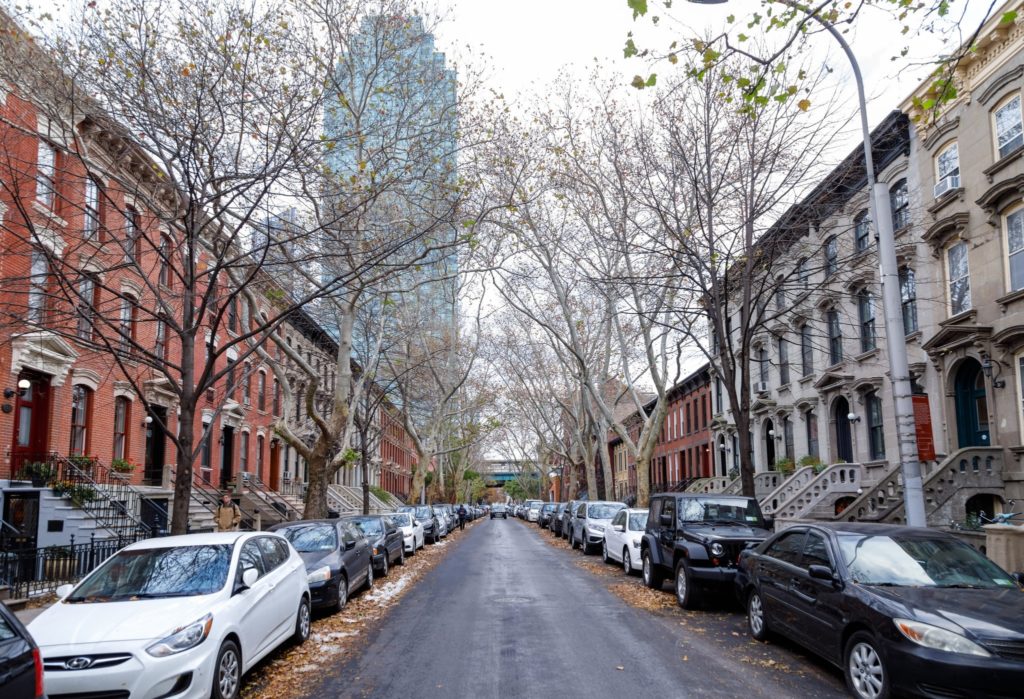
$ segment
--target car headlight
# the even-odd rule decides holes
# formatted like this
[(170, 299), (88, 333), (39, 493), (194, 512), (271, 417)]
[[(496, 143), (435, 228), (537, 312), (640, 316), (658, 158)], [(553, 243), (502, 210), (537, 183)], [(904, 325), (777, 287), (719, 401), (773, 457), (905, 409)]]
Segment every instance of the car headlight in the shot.
[(924, 647), (950, 652), (986, 657), (990, 657), (990, 653), (976, 643), (957, 633), (921, 622), (897, 618), (893, 620), (898, 630), (909, 640)]
[(212, 614), (206, 614), (205, 616), (189, 624), (173, 630), (164, 638), (146, 648), (147, 653), (155, 657), (167, 657), (188, 650), (201, 644), (207, 637), (212, 627)]
[(632, 541), (632, 544), (633, 548), (639, 549), (641, 543), (639, 539)]
[(589, 528), (593, 531), (596, 532), (604, 532), (605, 528), (603, 525), (593, 524), (591, 524)]
[(331, 578), (331, 570), (329, 566), (324, 566), (307, 574), (307, 581), (309, 584), (326, 581)]
[(721, 543), (716, 542), (711, 544), (710, 551), (713, 556), (720, 557), (725, 553), (725, 549)]

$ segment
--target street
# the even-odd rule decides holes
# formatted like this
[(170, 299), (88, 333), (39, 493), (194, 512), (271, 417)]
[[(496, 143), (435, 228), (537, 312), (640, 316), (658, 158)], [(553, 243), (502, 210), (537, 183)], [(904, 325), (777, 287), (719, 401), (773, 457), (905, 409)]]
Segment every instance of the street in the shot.
[(324, 697), (535, 697), (548, 692), (594, 697), (628, 696), (640, 689), (656, 696), (759, 697), (846, 697), (840, 673), (782, 640), (763, 645), (748, 638), (743, 615), (724, 601), (704, 611), (686, 612), (677, 608), (667, 585), (662, 595), (667, 602), (655, 611), (633, 607), (611, 591), (626, 582), (645, 594), (638, 577), (625, 578), (620, 569), (604, 565), (599, 556), (583, 557), (535, 526), (514, 519), (482, 521), (399, 604), (368, 639), (361, 652), (327, 676), (310, 695)]

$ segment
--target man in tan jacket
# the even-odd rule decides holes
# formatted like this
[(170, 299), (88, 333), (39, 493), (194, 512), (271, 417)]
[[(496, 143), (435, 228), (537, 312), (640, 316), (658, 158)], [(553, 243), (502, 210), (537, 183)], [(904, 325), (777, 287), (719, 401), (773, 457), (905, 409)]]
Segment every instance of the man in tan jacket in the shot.
[(229, 494), (225, 493), (216, 511), (216, 530), (219, 532), (234, 531), (238, 530), (241, 519), (241, 513), (237, 504), (233, 503)]

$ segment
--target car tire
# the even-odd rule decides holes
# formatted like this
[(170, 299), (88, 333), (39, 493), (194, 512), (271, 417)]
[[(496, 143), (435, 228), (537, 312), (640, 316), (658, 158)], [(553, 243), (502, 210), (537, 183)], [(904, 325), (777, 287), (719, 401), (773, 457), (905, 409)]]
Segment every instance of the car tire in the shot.
[(858, 699), (888, 699), (890, 695), (889, 674), (877, 643), (872, 635), (864, 630), (853, 634), (847, 643), (844, 655), (844, 672), (849, 692)]
[(309, 598), (303, 597), (300, 603), (297, 614), (295, 631), (293, 635), (293, 641), (298, 644), (303, 644), (309, 637), (311, 633), (311, 612)]
[(374, 585), (374, 574), (372, 562), (372, 558), (367, 569), (367, 576), (366, 581), (364, 584), (364, 590), (368, 591), (372, 589)]
[(607, 542), (603, 540), (602, 545), (602, 559), (603, 563), (607, 564), (611, 564), (611, 560), (608, 555)]
[(576, 538), (575, 533), (571, 533), (570, 536), (570, 540), (571, 548), (575, 551), (578, 547), (578, 543)]
[(684, 609), (692, 609), (696, 605), (697, 599), (694, 588), (688, 565), (685, 559), (680, 559), (675, 570), (674, 588), (679, 606)]
[(387, 551), (385, 551), (385, 555), (383, 561), (380, 577), (382, 578), (386, 578), (388, 574), (389, 570), (389, 557)]
[(211, 695), (212, 699), (234, 699), (239, 696), (242, 672), (242, 666), (240, 650), (237, 644), (231, 640), (224, 640), (218, 652), (215, 664)]
[(632, 567), (632, 562), (630, 554), (628, 547), (625, 547), (623, 550), (622, 560), (623, 564), (624, 573), (628, 576), (632, 575), (633, 572)]
[(758, 641), (766, 641), (770, 634), (766, 615), (762, 598), (757, 590), (752, 590), (747, 599), (747, 617), (748, 629), (751, 637)]
[(642, 552), (642, 572), (644, 584), (649, 588), (657, 590), (661, 590), (664, 579), (664, 575), (658, 570), (652, 560), (648, 551)]
[(398, 561), (398, 565), (405, 566), (406, 555), (405, 557), (404, 543), (401, 549), (400, 548), (400, 553)]
[(341, 574), (338, 581), (338, 587), (337, 600), (333, 608), (333, 612), (338, 612), (344, 609), (347, 604), (348, 598), (348, 580), (346, 574)]

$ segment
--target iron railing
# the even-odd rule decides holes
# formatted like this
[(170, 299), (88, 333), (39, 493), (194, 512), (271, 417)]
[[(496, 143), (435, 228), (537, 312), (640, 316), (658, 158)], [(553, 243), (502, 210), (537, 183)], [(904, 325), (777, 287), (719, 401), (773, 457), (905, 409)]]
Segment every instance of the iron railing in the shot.
[(11, 550), (0, 550), (0, 582), (11, 587), (13, 598), (26, 598), (52, 592), (61, 585), (77, 582), (124, 546), (144, 537), (140, 536), (130, 541), (115, 539), (96, 539), (94, 532), (87, 543), (76, 543), (74, 535), (70, 536), (70, 544), (66, 546), (37, 547)]
[(297, 520), (302, 519), (302, 513), (279, 494), (262, 482), (257, 475), (243, 472), (243, 484), (254, 494), (262, 499), (275, 509), (284, 520)]

